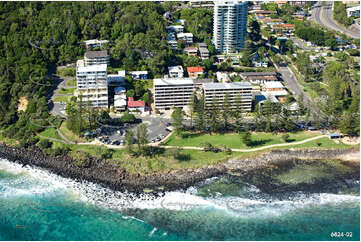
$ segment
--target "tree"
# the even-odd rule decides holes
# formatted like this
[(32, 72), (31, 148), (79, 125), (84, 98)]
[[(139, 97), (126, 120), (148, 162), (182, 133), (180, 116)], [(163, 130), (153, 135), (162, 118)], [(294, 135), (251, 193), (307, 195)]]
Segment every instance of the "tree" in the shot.
[(188, 108), (189, 109), (190, 121), (190, 127), (193, 128), (193, 118), (197, 108), (197, 101), (198, 103), (196, 92), (195, 90), (192, 94)]
[(213, 98), (212, 103), (210, 107), (207, 107), (207, 114), (209, 122), (210, 127), (210, 131), (212, 132), (216, 132), (219, 128), (219, 110), (217, 102), (215, 98)]
[(137, 127), (136, 137), (137, 136), (138, 154), (145, 154), (145, 147), (148, 142), (148, 132), (147, 128), (145, 124), (142, 124)]
[(251, 42), (247, 40), (246, 39), (242, 53), (241, 62), (243, 66), (248, 66), (249, 68), (252, 64), (252, 61), (251, 63), (250, 59), (253, 53), (252, 46)]
[(126, 132), (125, 139), (127, 147), (127, 151), (130, 153), (134, 152), (133, 151), (134, 137), (134, 132), (132, 130), (128, 129)]
[(337, 40), (335, 39), (328, 39), (325, 41), (325, 45), (331, 48), (331, 50), (335, 50), (337, 47)]
[(173, 126), (175, 127), (175, 131), (177, 135), (179, 135), (182, 129), (183, 123), (183, 112), (181, 108), (177, 107), (175, 107), (173, 112), (171, 116), (173, 120)]
[(241, 138), (243, 143), (247, 146), (251, 146), (252, 145), (251, 132), (250, 134), (249, 130), (246, 130), (242, 135), (242, 137)]
[(235, 102), (236, 108), (232, 110), (231, 115), (233, 118), (235, 122), (234, 121), (235, 130), (236, 132), (240, 132), (242, 128), (242, 123), (243, 119), (242, 114), (242, 97), (243, 96), (239, 95), (235, 98)]
[(224, 97), (222, 106), (223, 106), (222, 114), (223, 124), (223, 129), (226, 130), (228, 126), (229, 122), (229, 118), (231, 114), (230, 103), (230, 95), (227, 93)]
[(200, 98), (198, 102), (197, 101), (196, 110), (196, 128), (199, 130), (204, 130), (205, 128), (206, 121), (205, 118), (206, 114), (205, 107), (205, 98), (203, 93), (202, 93)]
[(129, 97), (134, 97), (135, 93), (134, 89), (129, 89), (128, 91), (127, 89), (126, 96)]

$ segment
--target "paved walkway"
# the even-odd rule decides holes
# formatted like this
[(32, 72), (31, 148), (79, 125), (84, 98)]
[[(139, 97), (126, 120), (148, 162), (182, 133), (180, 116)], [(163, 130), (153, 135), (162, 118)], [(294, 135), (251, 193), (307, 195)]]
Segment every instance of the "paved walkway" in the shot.
[[(316, 140), (322, 138), (329, 137), (326, 135), (321, 135), (319, 136), (318, 136), (306, 139), (301, 141), (288, 143), (277, 144), (269, 145), (251, 149), (242, 149), (232, 148), (231, 150), (235, 152), (251, 152), (263, 150), (276, 147), (283, 147), (287, 146), (303, 144), (308, 142)], [(197, 150), (203, 150), (203, 148), (202, 147), (186, 146), (163, 146), (161, 145), (157, 147), (168, 148), (179, 148)]]

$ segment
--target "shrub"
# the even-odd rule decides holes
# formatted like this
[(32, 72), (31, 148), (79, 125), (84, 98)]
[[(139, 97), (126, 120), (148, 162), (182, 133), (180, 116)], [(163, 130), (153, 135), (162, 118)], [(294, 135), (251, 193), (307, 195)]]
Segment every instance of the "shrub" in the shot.
[(289, 134), (283, 134), (281, 138), (284, 142), (289, 142)]
[(113, 150), (109, 149), (104, 149), (101, 154), (101, 158), (104, 159), (111, 159), (113, 154)]
[(38, 146), (42, 149), (46, 149), (51, 147), (52, 146), (52, 142), (48, 140), (44, 139), (43, 139), (38, 142)]
[(86, 168), (84, 167), (89, 167), (91, 162), (91, 158), (89, 154), (85, 152), (81, 151), (77, 151), (73, 154), (73, 158), (77, 167)]

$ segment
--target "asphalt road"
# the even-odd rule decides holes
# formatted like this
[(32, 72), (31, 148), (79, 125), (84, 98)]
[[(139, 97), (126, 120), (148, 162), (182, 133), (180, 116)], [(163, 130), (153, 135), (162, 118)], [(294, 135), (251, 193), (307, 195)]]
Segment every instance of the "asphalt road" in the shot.
[(303, 103), (304, 101), (304, 106), (310, 108), (312, 114), (317, 115), (319, 115), (319, 110), (314, 106), (316, 105), (312, 105), (312, 101), (304, 92), (301, 85), (298, 82), (291, 69), (287, 66), (280, 66), (278, 71), (281, 73), (281, 76), (289, 90), (297, 97), (299, 97), (302, 93), (304, 97)]
[(326, 2), (326, 6), (322, 6), (321, 2), (318, 2), (314, 7), (312, 11), (311, 19), (315, 20), (318, 24), (322, 25), (329, 29), (338, 31), (347, 35), (352, 38), (360, 38), (360, 30), (356, 28), (348, 29), (343, 26), (340, 25), (335, 22), (332, 17), (332, 2)]

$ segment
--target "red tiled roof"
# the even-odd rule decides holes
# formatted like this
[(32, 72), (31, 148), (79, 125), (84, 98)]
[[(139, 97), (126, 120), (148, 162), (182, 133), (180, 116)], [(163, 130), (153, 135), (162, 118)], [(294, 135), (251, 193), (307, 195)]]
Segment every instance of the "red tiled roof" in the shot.
[(132, 97), (128, 97), (128, 107), (143, 107), (145, 106), (145, 102), (143, 101), (134, 101), (134, 98)]
[(187, 71), (190, 72), (203, 72), (203, 68), (201, 67), (187, 67)]

